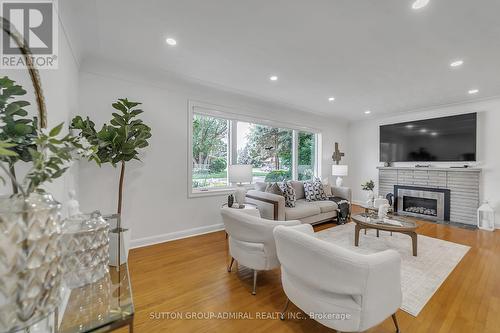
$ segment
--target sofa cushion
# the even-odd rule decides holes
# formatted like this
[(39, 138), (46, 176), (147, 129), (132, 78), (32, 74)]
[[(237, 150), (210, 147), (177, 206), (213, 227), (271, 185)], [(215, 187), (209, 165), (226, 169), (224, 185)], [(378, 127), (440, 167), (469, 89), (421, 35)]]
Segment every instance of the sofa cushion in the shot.
[(295, 190), (296, 198), (297, 200), (305, 198), (303, 182), (299, 181), (290, 181), (290, 183), (294, 189)]
[(338, 208), (338, 204), (332, 201), (313, 201), (315, 202), (311, 202), (311, 204), (314, 204), (320, 208), (321, 212), (321, 213), (325, 213), (337, 210)]
[(316, 215), (321, 213), (320, 207), (312, 202), (308, 202), (304, 199), (296, 200), (296, 205), (294, 208), (290, 208), (286, 207), (285, 210), (285, 216), (286, 220), (294, 220)]

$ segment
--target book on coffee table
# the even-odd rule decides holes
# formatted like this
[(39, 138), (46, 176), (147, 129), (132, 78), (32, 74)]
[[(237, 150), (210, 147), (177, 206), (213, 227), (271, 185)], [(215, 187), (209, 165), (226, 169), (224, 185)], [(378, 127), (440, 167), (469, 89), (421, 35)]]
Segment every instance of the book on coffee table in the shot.
[(381, 220), (383, 221), (378, 222), (381, 224), (385, 224), (389, 225), (398, 226), (402, 227), (403, 225), (404, 224), (399, 221), (386, 218), (385, 218)]

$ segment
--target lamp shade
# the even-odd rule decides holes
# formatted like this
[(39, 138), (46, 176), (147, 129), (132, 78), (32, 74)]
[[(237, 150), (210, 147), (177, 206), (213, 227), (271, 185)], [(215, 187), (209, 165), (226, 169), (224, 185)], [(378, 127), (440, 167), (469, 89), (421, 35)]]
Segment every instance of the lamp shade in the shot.
[(332, 175), (335, 176), (347, 176), (348, 174), (348, 166), (346, 165), (334, 165), (336, 164), (332, 165)]
[(253, 177), (252, 174), (252, 165), (230, 165), (228, 170), (229, 176), (229, 182), (232, 183), (244, 183), (246, 182), (250, 183), (251, 182)]

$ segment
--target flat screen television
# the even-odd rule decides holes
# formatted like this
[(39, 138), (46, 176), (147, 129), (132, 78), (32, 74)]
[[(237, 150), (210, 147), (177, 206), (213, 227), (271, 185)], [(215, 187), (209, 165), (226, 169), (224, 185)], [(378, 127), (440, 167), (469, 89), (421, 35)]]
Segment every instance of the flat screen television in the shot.
[(380, 126), (380, 162), (465, 162), (476, 161), (476, 149), (477, 113), (469, 113), (460, 115), (386, 125)]

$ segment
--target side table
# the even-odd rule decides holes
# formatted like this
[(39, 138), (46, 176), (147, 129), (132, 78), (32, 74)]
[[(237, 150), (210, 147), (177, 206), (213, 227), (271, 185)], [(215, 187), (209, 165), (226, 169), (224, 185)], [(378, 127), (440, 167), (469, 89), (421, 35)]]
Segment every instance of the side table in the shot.
[[(245, 207), (243, 208), (230, 208), (233, 209), (238, 210), (246, 214), (257, 217), (261, 218), (260, 212), (257, 206), (257, 205), (250, 203), (245, 203)], [(227, 203), (225, 203), (220, 207), (223, 208), (228, 206)], [(228, 235), (226, 231), (225, 237), (228, 238)]]

